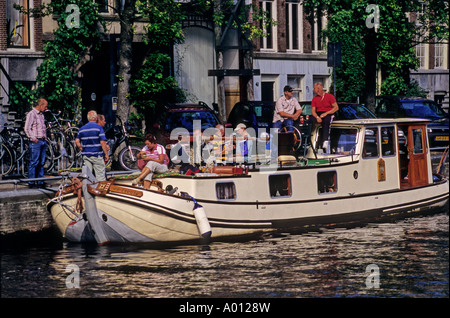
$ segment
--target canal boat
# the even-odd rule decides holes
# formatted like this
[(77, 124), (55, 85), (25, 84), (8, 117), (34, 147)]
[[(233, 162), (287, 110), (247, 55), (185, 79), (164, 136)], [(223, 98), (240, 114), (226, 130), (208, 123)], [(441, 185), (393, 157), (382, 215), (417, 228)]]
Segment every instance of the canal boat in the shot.
[(47, 205), (56, 224), (66, 239), (73, 242), (95, 242), (99, 244), (123, 242), (170, 242), (177, 243), (204, 240), (223, 240), (275, 232), (312, 231), (329, 227), (342, 227), (437, 212), (448, 208), (448, 179), (433, 172), (428, 144), (426, 119), (374, 119), (334, 121), (331, 130), (329, 145), (325, 151), (315, 151), (321, 128), (315, 127), (308, 138), (310, 145), (302, 156), (280, 155), (275, 165), (259, 164), (248, 165), (218, 166), (209, 172), (186, 175), (169, 173), (155, 177), (149, 190), (133, 185), (129, 176), (111, 178), (106, 181), (98, 182), (88, 169), (62, 186), (56, 195)]

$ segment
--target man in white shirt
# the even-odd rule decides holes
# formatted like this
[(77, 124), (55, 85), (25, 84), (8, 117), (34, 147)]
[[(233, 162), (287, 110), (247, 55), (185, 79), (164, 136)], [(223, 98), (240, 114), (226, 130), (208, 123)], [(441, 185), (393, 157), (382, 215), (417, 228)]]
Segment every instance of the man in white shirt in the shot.
[(284, 86), (284, 95), (279, 98), (276, 102), (273, 119), (273, 127), (280, 129), (284, 126), (287, 126), (287, 131), (293, 131), (293, 125), (295, 120), (297, 120), (302, 112), (302, 109), (296, 98), (293, 97), (293, 89), (289, 86)]

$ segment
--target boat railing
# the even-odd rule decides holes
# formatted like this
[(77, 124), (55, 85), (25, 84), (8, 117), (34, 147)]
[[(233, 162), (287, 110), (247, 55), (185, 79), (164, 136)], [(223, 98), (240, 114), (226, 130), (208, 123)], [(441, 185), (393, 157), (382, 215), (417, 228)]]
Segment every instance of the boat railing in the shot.
[[(10, 184), (14, 185), (14, 191), (16, 191), (19, 184), (27, 184), (28, 182), (47, 181), (55, 181), (63, 179), (65, 176), (60, 175), (60, 176), (45, 177), (39, 178), (19, 178), (3, 180), (0, 180), (0, 185), (3, 185)], [(129, 171), (111, 171), (106, 173), (107, 177), (110, 176), (128, 174), (132, 173)], [(74, 174), (74, 172), (71, 173)]]

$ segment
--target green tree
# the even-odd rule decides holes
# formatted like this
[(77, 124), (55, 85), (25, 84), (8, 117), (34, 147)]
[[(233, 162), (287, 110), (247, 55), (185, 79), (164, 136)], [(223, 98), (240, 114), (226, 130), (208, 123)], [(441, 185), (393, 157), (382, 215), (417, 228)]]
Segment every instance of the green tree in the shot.
[[(434, 0), (426, 2), (415, 0), (378, 0), (376, 6), (371, 6), (371, 0), (352, 1), (348, 0), (305, 0), (305, 6), (309, 9), (309, 13), (313, 14), (313, 7), (328, 13), (328, 25), (325, 32), (330, 41), (341, 41), (343, 45), (343, 66), (337, 70), (337, 96), (352, 100), (362, 95), (365, 102), (370, 108), (374, 107), (374, 101), (376, 90), (377, 65), (379, 67), (382, 77), (381, 90), (382, 94), (402, 94), (406, 92), (412, 94), (419, 93), (417, 83), (411, 83), (409, 74), (411, 69), (417, 69), (418, 65), (415, 53), (415, 45), (448, 38), (448, 18), (449, 10), (448, 1)], [(411, 20), (408, 16), (420, 11), (421, 13), (417, 23)], [(379, 24), (375, 29), (376, 16), (379, 12)]]
[[(49, 3), (37, 8), (27, 11), (16, 5), (16, 9), (28, 14), (35, 16), (53, 15), (59, 25), (54, 34), (54, 39), (46, 43), (44, 47), (45, 58), (38, 69), (37, 82), (37, 89), (33, 91), (27, 91), (21, 84), (16, 83), (17, 90), (22, 96), (12, 96), (12, 104), (19, 106), (20, 102), (32, 103), (41, 97), (47, 98), (51, 109), (64, 111), (66, 115), (71, 115), (80, 104), (79, 84), (77, 74), (82, 65), (86, 62), (90, 53), (98, 47), (104, 23), (98, 13), (96, 4), (90, 0), (54, 0)], [(76, 5), (72, 11), (70, 5)]]
[[(136, 21), (137, 16), (141, 22), (145, 22), (143, 40), (146, 45), (148, 52), (147, 56), (143, 60), (142, 65), (138, 66), (139, 71), (127, 80), (130, 86), (126, 87), (125, 75), (129, 74), (130, 65), (119, 70), (120, 80), (124, 79), (122, 83), (123, 88), (122, 93), (119, 81), (119, 106), (118, 111), (125, 116), (130, 112), (130, 106), (127, 99), (141, 112), (145, 114), (147, 118), (153, 113), (153, 109), (159, 103), (168, 102), (183, 101), (183, 95), (178, 87), (176, 80), (173, 76), (168, 76), (167, 65), (170, 65), (171, 60), (169, 50), (173, 44), (181, 42), (183, 38), (181, 21), (186, 17), (179, 2), (177, 3), (172, 0), (153, 0), (149, 1), (136, 1), (136, 6), (134, 12), (128, 12), (129, 15), (133, 15), (130, 20)], [(132, 46), (127, 46), (128, 51), (127, 56), (131, 56)], [(129, 58), (127, 63), (131, 63)]]

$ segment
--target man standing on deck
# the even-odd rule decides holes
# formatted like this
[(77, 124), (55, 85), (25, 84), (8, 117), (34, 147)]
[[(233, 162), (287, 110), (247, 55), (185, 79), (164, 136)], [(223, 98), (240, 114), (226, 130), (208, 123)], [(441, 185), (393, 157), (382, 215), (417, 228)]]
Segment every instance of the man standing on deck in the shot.
[(311, 110), (311, 119), (313, 124), (317, 123), (322, 125), (322, 132), (319, 137), (318, 144), (318, 148), (322, 148), (326, 150), (328, 146), (331, 126), (331, 124), (334, 118), (334, 114), (339, 108), (336, 101), (335, 97), (331, 94), (324, 92), (322, 83), (319, 82), (314, 84), (314, 91), (317, 95), (312, 99)]

